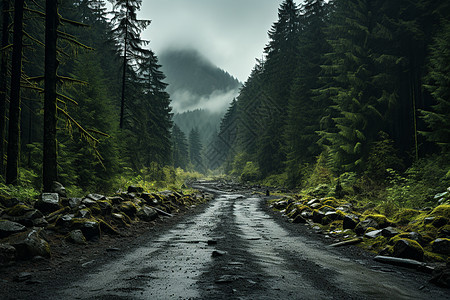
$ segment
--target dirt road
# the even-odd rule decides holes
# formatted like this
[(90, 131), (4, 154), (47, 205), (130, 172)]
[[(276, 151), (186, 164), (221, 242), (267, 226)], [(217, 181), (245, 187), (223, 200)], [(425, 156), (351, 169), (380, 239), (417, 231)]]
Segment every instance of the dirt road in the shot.
[(330, 249), (323, 241), (312, 235), (306, 225), (290, 224), (265, 212), (265, 199), (243, 193), (218, 191), (213, 183), (202, 183), (196, 187), (215, 192), (218, 196), (195, 215), (187, 217), (158, 235), (149, 236), (138, 246), (111, 261), (101, 265), (84, 274), (67, 278), (65, 286), (59, 287), (49, 287), (41, 293), (43, 299), (273, 299), (448, 299), (448, 290), (436, 288), (426, 282), (427, 276), (411, 271), (378, 264), (370, 259), (356, 256), (349, 250)]

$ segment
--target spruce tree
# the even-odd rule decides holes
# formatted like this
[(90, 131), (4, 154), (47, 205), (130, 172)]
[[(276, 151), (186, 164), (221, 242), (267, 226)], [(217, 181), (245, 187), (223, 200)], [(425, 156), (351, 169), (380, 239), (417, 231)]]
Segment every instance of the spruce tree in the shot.
[(431, 51), (428, 68), (429, 72), (426, 78), (428, 85), (425, 86), (430, 92), (436, 101), (436, 103), (432, 108), (432, 110), (422, 111), (423, 118), (431, 130), (423, 133), (429, 140), (438, 144), (441, 148), (443, 153), (447, 155), (450, 153), (450, 66), (450, 54), (448, 50), (450, 47), (450, 21), (443, 21), (442, 29), (437, 34), (431, 47)]
[(137, 65), (139, 61), (144, 60), (149, 51), (143, 48), (149, 41), (141, 40), (140, 33), (150, 24), (151, 20), (137, 20), (137, 13), (142, 5), (142, 0), (115, 0), (113, 8), (114, 8), (112, 22), (115, 25), (112, 31), (114, 38), (117, 43), (118, 49), (123, 62), (122, 65), (122, 80), (121, 84), (122, 90), (120, 109), (120, 128), (124, 127), (125, 104), (127, 95), (126, 87), (127, 89), (128, 72), (132, 72)]
[(202, 156), (202, 150), (203, 146), (202, 146), (199, 133), (197, 129), (198, 128), (194, 128), (190, 131), (189, 136), (189, 155), (190, 161), (196, 171), (202, 172), (206, 171), (204, 167)]
[(173, 164), (175, 168), (181, 168), (186, 170), (189, 162), (189, 151), (186, 136), (182, 130), (174, 123), (172, 130), (172, 146), (173, 160)]

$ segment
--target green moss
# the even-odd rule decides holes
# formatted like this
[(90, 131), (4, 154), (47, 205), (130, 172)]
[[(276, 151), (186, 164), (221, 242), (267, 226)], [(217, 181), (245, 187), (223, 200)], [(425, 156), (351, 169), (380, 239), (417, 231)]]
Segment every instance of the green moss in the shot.
[(441, 216), (437, 216), (431, 223), (434, 227), (439, 228), (448, 224), (449, 221), (448, 218)]
[(334, 212), (335, 210), (334, 208), (328, 205), (322, 205), (318, 210), (322, 212)]
[(380, 228), (383, 228), (389, 226), (391, 223), (387, 218), (386, 216), (379, 214), (370, 214), (365, 216), (364, 220), (368, 219), (372, 219), (373, 220), (378, 224)]
[(450, 219), (450, 205), (440, 205), (433, 209), (433, 211), (428, 215), (432, 216), (436, 216), (434, 217), (440, 216), (444, 217), (448, 219)]
[(388, 241), (385, 237), (381, 236), (378, 237), (373, 239), (369, 238), (364, 238), (361, 244), (362, 247), (372, 252), (378, 253), (379, 252), (383, 249), (386, 248)]
[(366, 229), (365, 233), (371, 232), (377, 230), (377, 229), (373, 227), (370, 227)]
[(424, 251), (424, 261), (427, 262), (446, 262), (448, 258), (448, 256), (435, 253), (434, 253), (430, 251)]
[(26, 212), (31, 211), (34, 209), (30, 207), (22, 204), (18, 204), (14, 206), (15, 207), (5, 209), (4, 211), (7, 215), (12, 216), (21, 216), (25, 214)]
[(395, 214), (393, 218), (392, 218), (395, 223), (399, 225), (405, 225), (416, 219), (419, 215), (423, 214), (424, 217), (427, 214), (418, 210), (412, 209), (401, 209), (400, 211)]

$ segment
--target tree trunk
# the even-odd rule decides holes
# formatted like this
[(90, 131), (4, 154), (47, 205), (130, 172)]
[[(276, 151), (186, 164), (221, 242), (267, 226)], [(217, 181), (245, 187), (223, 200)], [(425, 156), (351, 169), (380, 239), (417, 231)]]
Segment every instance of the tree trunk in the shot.
[[(4, 176), (4, 164), (5, 144), (6, 116), (6, 109), (7, 79), (8, 57), (8, 50), (3, 50), (1, 54), (0, 71), (0, 176)], [(2, 10), (3, 8), (2, 17), (2, 33), (1, 48), (5, 49), (9, 44), (9, 31), (10, 15), (9, 11), (10, 7), (10, 0), (3, 0)]]
[(14, 24), (13, 47), (12, 59), (11, 80), (10, 106), (9, 113), (9, 129), (7, 155), (6, 184), (11, 184), (16, 185), (18, 178), (19, 147), (20, 131), (20, 107), (21, 103), (20, 94), (20, 84), (22, 72), (23, 24), (23, 10), (24, 0), (16, 0), (14, 6)]
[(58, 65), (57, 56), (57, 39), (58, 17), (57, 10), (58, 0), (46, 0), (45, 43), (45, 81), (44, 86), (45, 90), (44, 97), (44, 129), (43, 152), (43, 188), (44, 192), (50, 192), (52, 187), (53, 181), (57, 181), (57, 143), (56, 136), (57, 114), (56, 90), (57, 82), (57, 71)]
[[(124, 52), (123, 63), (122, 84), (121, 107), (120, 118), (120, 122), (119, 126), (121, 130), (123, 128), (124, 116), (125, 100), (126, 80), (127, 59), (127, 53), (128, 35), (127, 31), (128, 31), (127, 25), (124, 26), (126, 26), (124, 44)], [(126, 17), (128, 17), (128, 10), (127, 13)]]

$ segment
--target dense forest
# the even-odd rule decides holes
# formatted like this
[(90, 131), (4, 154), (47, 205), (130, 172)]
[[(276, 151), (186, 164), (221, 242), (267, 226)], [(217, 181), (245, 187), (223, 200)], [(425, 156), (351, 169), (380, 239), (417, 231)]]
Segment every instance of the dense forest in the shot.
[(230, 106), (211, 145), (202, 145), (202, 133), (195, 127), (188, 134), (173, 125), (173, 115), (165, 75), (156, 55), (147, 41), (141, 38), (141, 33), (152, 22), (136, 17), (143, 0), (114, 0), (112, 12), (106, 10), (106, 0), (57, 0), (13, 1), (4, 0), (2, 12), (2, 46), (0, 72), (0, 156), (0, 170), (6, 186), (50, 191), (52, 182), (56, 180), (74, 189), (105, 191), (115, 188), (123, 178), (137, 177), (163, 181), (176, 175), (177, 170), (223, 173), (248, 181), (293, 188), (309, 189), (319, 194), (369, 194), (374, 197), (400, 200), (411, 205), (423, 205), (449, 186), (450, 100), (449, 50), (450, 44), (450, 2), (434, 0), (398, 1), (376, 0), (307, 0), (298, 5), (292, 0), (283, 1), (278, 12), (278, 19), (268, 31), (269, 40), (251, 74)]
[[(316, 189), (318, 193), (370, 193), (374, 196), (397, 200), (410, 205), (425, 205), (427, 201), (438, 201), (432, 197), (450, 186), (449, 158), (450, 128), (450, 76), (449, 72), (450, 58), (448, 51), (450, 44), (450, 2), (429, 0), (406, 1), (340, 0), (331, 1), (307, 0), (298, 5), (293, 0), (285, 0), (280, 6), (277, 20), (269, 31), (269, 41), (264, 50), (264, 58), (258, 61), (237, 98), (222, 121), (218, 142), (225, 158), (223, 169), (246, 180), (306, 189)], [(376, 196), (373, 191), (383, 191)]]
[(21, 188), (30, 187), (40, 190), (50, 190), (52, 183), (56, 180), (73, 189), (107, 191), (115, 187), (119, 178), (147, 172), (149, 176), (165, 177), (163, 167), (172, 164), (172, 116), (169, 97), (157, 57), (147, 46), (148, 42), (140, 38), (140, 33), (150, 24), (150, 20), (139, 20), (137, 16), (142, 0), (113, 0), (113, 11), (107, 11), (105, 1), (82, 0), (64, 1), (10, 1), (4, 0), (2, 13), (1, 100), (0, 114), (1, 152), (2, 158), (0, 168), (5, 183)]

